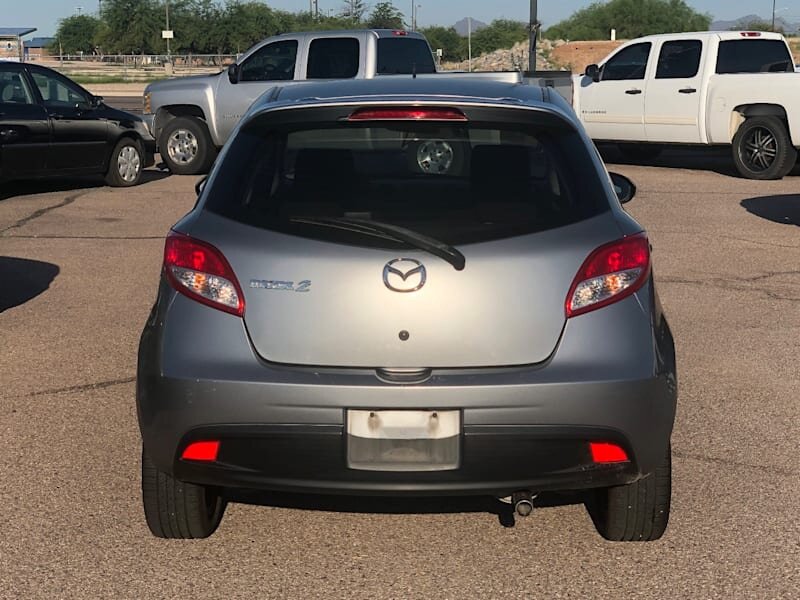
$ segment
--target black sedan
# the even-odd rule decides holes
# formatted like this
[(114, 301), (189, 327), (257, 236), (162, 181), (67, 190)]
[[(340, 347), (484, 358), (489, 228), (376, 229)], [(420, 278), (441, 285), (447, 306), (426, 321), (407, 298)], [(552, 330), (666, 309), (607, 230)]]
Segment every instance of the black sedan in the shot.
[(139, 184), (144, 168), (154, 163), (155, 142), (141, 119), (137, 116), (105, 105), (103, 100), (54, 70), (31, 64), (0, 61), (0, 180), (29, 179), (45, 176), (83, 175), (102, 174), (109, 185), (123, 187)]

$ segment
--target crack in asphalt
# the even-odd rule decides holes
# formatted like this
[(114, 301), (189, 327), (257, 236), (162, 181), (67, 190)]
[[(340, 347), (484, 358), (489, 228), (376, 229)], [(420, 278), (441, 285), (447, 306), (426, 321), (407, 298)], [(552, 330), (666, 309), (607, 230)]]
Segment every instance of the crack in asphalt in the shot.
[(800, 302), (800, 293), (796, 296), (785, 296), (768, 289), (753, 287), (746, 284), (765, 281), (771, 278), (786, 275), (800, 275), (800, 271), (794, 270), (788, 271), (768, 272), (764, 274), (745, 277), (732, 277), (726, 278), (714, 277), (707, 279), (700, 279), (682, 278), (667, 276), (657, 276), (655, 281), (667, 283), (680, 283), (688, 285), (705, 286), (732, 291), (753, 292), (763, 294), (772, 299), (781, 300), (792, 302)]
[(800, 474), (800, 470), (798, 470), (771, 465), (757, 465), (748, 463), (744, 463), (728, 459), (695, 455), (690, 454), (680, 453), (673, 451), (673, 456), (678, 458), (698, 461), (710, 464), (719, 464), (727, 466), (751, 469), (765, 472), (771, 474), (786, 476), (792, 476)]
[(10, 230), (20, 228), (32, 221), (52, 211), (69, 205), (74, 202), (79, 198), (90, 193), (90, 191), (82, 191), (82, 192), (64, 197), (63, 201), (57, 204), (36, 210), (28, 216), (18, 220), (16, 222), (0, 231), (0, 235), (3, 235)]
[(136, 377), (131, 377), (77, 385), (61, 388), (38, 391), (27, 394), (27, 397), (34, 397), (48, 395), (56, 395), (66, 393), (72, 393), (76, 392), (97, 390), (135, 382)]

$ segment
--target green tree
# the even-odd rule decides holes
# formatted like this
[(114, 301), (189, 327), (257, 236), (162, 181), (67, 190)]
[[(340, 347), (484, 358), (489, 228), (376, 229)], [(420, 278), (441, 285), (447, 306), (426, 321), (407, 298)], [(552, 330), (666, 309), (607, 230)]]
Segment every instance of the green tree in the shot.
[(443, 61), (463, 61), (467, 56), (467, 51), (465, 39), (461, 37), (453, 27), (447, 28), (439, 26), (433, 26), (419, 30), (428, 40), (434, 52), (438, 49), (443, 49)]
[(359, 0), (346, 0), (340, 14), (341, 17), (354, 23), (359, 23), (363, 20), (368, 8), (366, 2)]
[(367, 28), (382, 29), (401, 29), (404, 27), (403, 20), (403, 13), (398, 10), (391, 2), (378, 2), (371, 13), (365, 24)]
[(101, 21), (93, 16), (87, 15), (74, 15), (61, 20), (55, 35), (55, 40), (53, 47), (57, 52), (59, 48), (59, 44), (64, 53), (73, 54), (81, 52), (90, 53), (94, 50), (96, 42), (96, 38), (101, 26)]
[(486, 27), (481, 29), (472, 35), (472, 46), (473, 56), (479, 56), (503, 48), (509, 48), (518, 42), (527, 40), (529, 36), (528, 27), (525, 23), (509, 20), (499, 19), (493, 21)]
[(611, 29), (616, 29), (618, 38), (629, 39), (646, 35), (672, 32), (703, 31), (707, 30), (711, 21), (711, 15), (698, 13), (688, 6), (684, 0), (612, 0), (606, 3), (595, 3), (575, 13), (568, 19), (557, 24), (545, 31), (545, 36), (550, 39), (588, 40), (607, 39)]
[(105, 52), (114, 52), (126, 54), (144, 54), (162, 52), (163, 44), (160, 33), (164, 24), (164, 14), (162, 4), (155, 0), (104, 0), (102, 7), (101, 18), (106, 24), (100, 43)]

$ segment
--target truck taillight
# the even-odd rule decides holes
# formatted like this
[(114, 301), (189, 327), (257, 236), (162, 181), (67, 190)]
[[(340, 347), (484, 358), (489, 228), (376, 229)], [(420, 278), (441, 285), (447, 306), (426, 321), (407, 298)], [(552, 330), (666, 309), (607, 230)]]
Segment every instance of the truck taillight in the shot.
[(566, 302), (566, 317), (573, 317), (614, 303), (632, 294), (642, 287), (650, 272), (650, 254), (649, 241), (643, 232), (604, 245), (594, 250), (584, 262), (572, 283)]
[(241, 317), (244, 312), (244, 298), (234, 272), (222, 253), (210, 244), (173, 231), (168, 235), (165, 245), (163, 268), (170, 285), (177, 291), (192, 299), (212, 307)]
[(761, 33), (760, 32), (748, 31), (739, 32), (742, 37), (761, 37)]

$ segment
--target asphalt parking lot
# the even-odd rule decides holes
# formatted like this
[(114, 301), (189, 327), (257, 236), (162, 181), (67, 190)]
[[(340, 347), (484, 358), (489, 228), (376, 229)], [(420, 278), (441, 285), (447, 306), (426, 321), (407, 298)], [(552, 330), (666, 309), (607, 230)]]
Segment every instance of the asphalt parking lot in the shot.
[(800, 176), (773, 183), (732, 178), (729, 163), (712, 152), (693, 156), (669, 154), (654, 166), (612, 165), (636, 181), (640, 192), (628, 209), (650, 231), (658, 286), (677, 343), (680, 393), (674, 441), (673, 519), (663, 541), (649, 544), (610, 544), (597, 535), (584, 509), (568, 497), (549, 497), (526, 519), (514, 519), (492, 499), (356, 500), (268, 495), (249, 495), (230, 507), (217, 533), (207, 541), (160, 541), (149, 534), (142, 515), (139, 487), (139, 440), (134, 401), (137, 339), (154, 297), (165, 232), (194, 203), (194, 179), (148, 171), (143, 186), (114, 190), (92, 180), (2, 184), (0, 195), (0, 519), (0, 598), (172, 598), (180, 596), (234, 598), (496, 598), (500, 596), (554, 598), (796, 598), (800, 580), (800, 468), (797, 457), (800, 423)]

